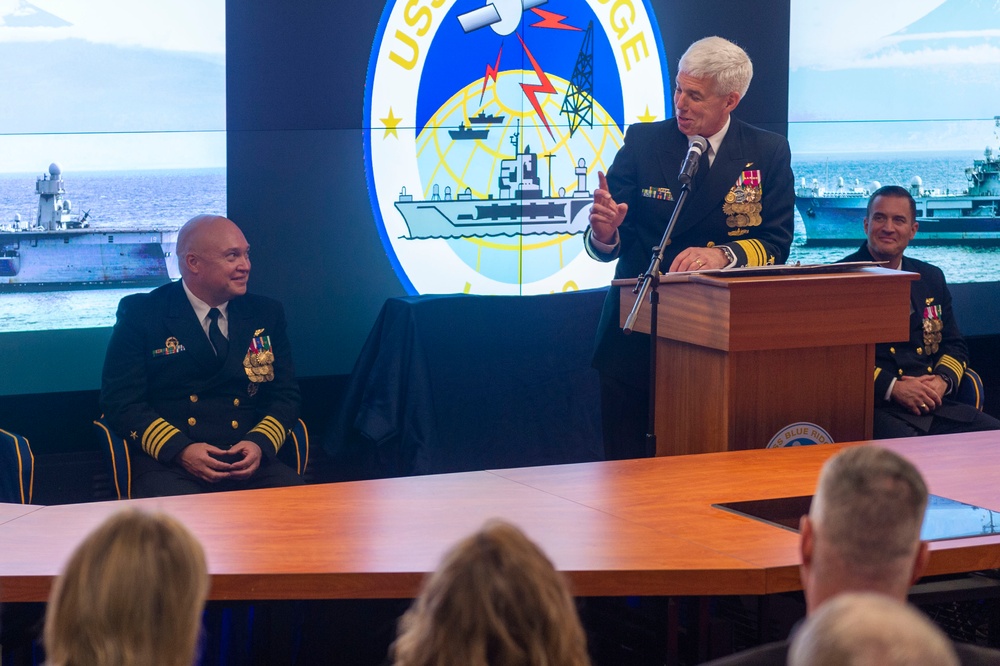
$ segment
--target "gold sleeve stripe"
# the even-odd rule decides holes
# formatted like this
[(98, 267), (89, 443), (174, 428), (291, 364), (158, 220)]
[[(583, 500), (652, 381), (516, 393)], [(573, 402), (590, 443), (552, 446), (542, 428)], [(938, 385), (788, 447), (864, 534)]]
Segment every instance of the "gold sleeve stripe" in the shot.
[(881, 372), (881, 368), (877, 367), (876, 367), (874, 371), (874, 380), (878, 380), (877, 379)]
[(767, 261), (766, 252), (761, 242), (757, 240), (752, 239), (750, 240), (741, 240), (736, 242), (743, 250), (747, 257), (747, 266), (760, 266), (765, 265)]
[(943, 366), (954, 373), (959, 380), (963, 376), (964, 372), (962, 364), (956, 359), (948, 355), (943, 355), (939, 360), (937, 364), (939, 366)]
[(154, 458), (158, 458), (159, 453), (166, 442), (180, 431), (162, 418), (158, 418), (144, 431), (142, 439), (142, 446), (143, 450)]
[(250, 432), (259, 432), (269, 439), (273, 445), (277, 452), (284, 442), (287, 433), (278, 420), (270, 416), (266, 416), (263, 420), (254, 427)]

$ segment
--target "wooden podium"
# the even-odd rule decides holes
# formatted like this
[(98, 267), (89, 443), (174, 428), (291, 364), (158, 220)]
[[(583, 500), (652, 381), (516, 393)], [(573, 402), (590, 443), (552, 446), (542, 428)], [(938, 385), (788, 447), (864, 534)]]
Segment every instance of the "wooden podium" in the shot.
[[(910, 283), (918, 274), (873, 267), (844, 270), (834, 266), (774, 267), (666, 275), (660, 280), (657, 330), (656, 407), (657, 455), (674, 455), (764, 447), (787, 426), (801, 422), (819, 425), (837, 442), (871, 440), (873, 426), (875, 343), (909, 339)], [(611, 285), (621, 289), (621, 325), (637, 297), (631, 292), (636, 280), (616, 280)], [(649, 333), (649, 303), (644, 303), (634, 329)]]

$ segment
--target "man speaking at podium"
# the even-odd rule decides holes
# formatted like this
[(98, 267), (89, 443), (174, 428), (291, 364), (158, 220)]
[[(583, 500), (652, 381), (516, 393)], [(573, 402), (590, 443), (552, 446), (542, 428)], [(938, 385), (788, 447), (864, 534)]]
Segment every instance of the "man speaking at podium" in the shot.
[[(648, 268), (654, 248), (659, 245), (681, 190), (680, 170), (696, 158), (699, 164), (690, 184), (690, 193), (675, 225), (662, 265), (672, 272), (785, 263), (793, 236), (794, 180), (790, 165), (790, 150), (786, 138), (743, 123), (730, 115), (747, 91), (752, 75), (752, 62), (740, 47), (720, 37), (709, 37), (693, 43), (680, 59), (673, 98), (675, 117), (661, 122), (631, 125), (606, 177), (601, 173), (584, 242), (589, 255), (600, 261), (618, 260), (615, 278), (636, 278)], [(606, 459), (645, 457), (656, 453), (647, 449), (649, 369), (649, 336), (641, 334), (624, 335), (619, 326), (619, 290), (610, 288), (598, 329), (593, 365), (601, 374), (603, 434)], [(700, 157), (688, 147), (708, 141)]]

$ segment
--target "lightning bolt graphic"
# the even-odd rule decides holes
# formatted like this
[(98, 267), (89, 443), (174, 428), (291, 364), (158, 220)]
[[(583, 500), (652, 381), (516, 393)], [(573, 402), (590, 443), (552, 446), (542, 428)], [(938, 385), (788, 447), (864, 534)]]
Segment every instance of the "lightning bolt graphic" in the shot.
[(524, 93), (535, 111), (541, 119), (550, 136), (554, 139), (554, 135), (551, 129), (536, 97), (536, 93), (552, 94), (557, 92), (546, 75), (535, 59), (519, 34), (516, 33), (533, 68), (541, 83), (539, 84), (533, 84), (521, 83), (520, 85)]
[(495, 65), (491, 66), (487, 63), (485, 77), (480, 99), (480, 106), (482, 102), (487, 84), (491, 79), (495, 84), (496, 82), (502, 51), (502, 43), (497, 56)]
[(580, 31), (580, 28), (561, 23), (568, 17), (559, 14), (536, 8), (530, 10), (543, 19), (531, 25), (530, 27), (548, 28), (575, 31)]

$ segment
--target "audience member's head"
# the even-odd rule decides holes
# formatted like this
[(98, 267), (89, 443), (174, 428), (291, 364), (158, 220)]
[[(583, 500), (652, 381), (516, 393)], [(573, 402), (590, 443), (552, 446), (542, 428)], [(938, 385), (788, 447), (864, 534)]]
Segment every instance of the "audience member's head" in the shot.
[(815, 614), (810, 616), (794, 637), (788, 655), (788, 666), (957, 666), (959, 662), (951, 642), (938, 627), (914, 608), (884, 595), (871, 593), (850, 593), (840, 595), (824, 604)]
[(894, 452), (875, 446), (858, 446), (845, 449), (828, 461), (822, 469), (809, 514), (801, 519), (802, 581), (809, 613), (813, 612), (830, 597), (845, 591), (868, 591), (886, 594), (900, 601), (905, 600), (909, 588), (922, 573), (927, 561), (927, 545), (920, 540), (920, 532), (928, 497), (927, 488), (920, 474), (912, 464)]
[(209, 582), (203, 549), (187, 529), (170, 516), (127, 511), (110, 518), (87, 537), (72, 554), (63, 572), (54, 585), (47, 608), (43, 641), (50, 666), (190, 666), (194, 661), (200, 630), (201, 615), (208, 592)]
[(447, 553), (437, 571), (428, 578), (419, 596), (400, 621), (399, 635), (392, 649), (395, 665), (400, 666), (507, 666), (520, 665), (573, 666), (589, 664), (585, 637), (571, 596), (563, 579), (542, 551), (517, 528), (504, 522), (490, 522), (478, 532), (462, 540)]

